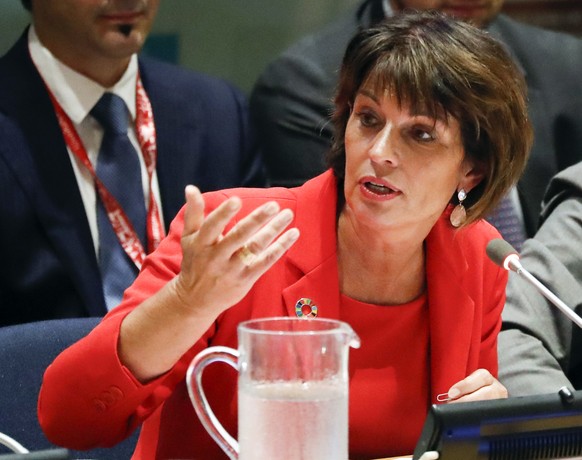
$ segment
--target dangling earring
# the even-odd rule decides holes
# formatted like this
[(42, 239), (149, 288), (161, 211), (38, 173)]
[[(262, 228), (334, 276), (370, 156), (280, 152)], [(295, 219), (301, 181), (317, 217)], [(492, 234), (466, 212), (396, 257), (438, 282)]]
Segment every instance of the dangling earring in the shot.
[(453, 227), (457, 228), (461, 226), (466, 220), (466, 211), (463, 205), (463, 201), (466, 199), (467, 195), (464, 189), (462, 187), (458, 192), (457, 196), (459, 203), (453, 210), (450, 216), (450, 221)]

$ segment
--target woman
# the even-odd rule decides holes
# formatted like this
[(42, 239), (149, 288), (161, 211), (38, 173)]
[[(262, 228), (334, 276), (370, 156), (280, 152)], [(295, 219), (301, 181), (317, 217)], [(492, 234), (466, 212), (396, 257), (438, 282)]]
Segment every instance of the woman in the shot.
[[(362, 348), (350, 354), (350, 458), (369, 458), (412, 453), (428, 408), (444, 392), (451, 400), (464, 401), (507, 396), (503, 387), (494, 377), (497, 371), (496, 339), (505, 297), (506, 273), (485, 258), (485, 245), (499, 234), (482, 219), (517, 180), (524, 167), (531, 141), (522, 77), (500, 45), (483, 32), (435, 13), (399, 15), (379, 27), (359, 33), (348, 47), (341, 72), (334, 116), (338, 137), (329, 159), (332, 169), (297, 189), (237, 189), (201, 195), (195, 187), (186, 188), (186, 204), (159, 249), (149, 258), (134, 285), (127, 290), (123, 301), (90, 335), (63, 353), (47, 370), (39, 402), (39, 418), (48, 438), (59, 444), (76, 448), (114, 444), (139, 424), (143, 425), (135, 458), (225, 458), (200, 425), (189, 402), (184, 381), (185, 370), (194, 355), (210, 344), (236, 347), (236, 326), (240, 321), (254, 317), (296, 315), (295, 304), (305, 298), (318, 306), (318, 315), (349, 321), (362, 340)], [(205, 372), (207, 396), (216, 414), (230, 432), (236, 432), (236, 373), (215, 365)]]

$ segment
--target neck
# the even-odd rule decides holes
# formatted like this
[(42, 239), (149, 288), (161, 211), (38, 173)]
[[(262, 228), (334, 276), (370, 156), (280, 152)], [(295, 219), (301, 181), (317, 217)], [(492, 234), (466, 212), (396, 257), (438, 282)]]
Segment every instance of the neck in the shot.
[(104, 64), (101, 68), (97, 69), (91, 66), (82, 67), (82, 66), (75, 70), (98, 83), (105, 88), (109, 88), (113, 86), (121, 79), (127, 68), (129, 61), (120, 64), (119, 62), (117, 67), (115, 67), (114, 63), (109, 63), (110, 67), (107, 69), (102, 69), (108, 64)]
[(58, 55), (53, 53), (60, 61), (72, 69), (106, 88), (114, 86), (121, 78), (127, 69), (131, 58), (124, 58), (123, 60), (99, 59), (79, 59), (75, 57), (64, 54)]
[(40, 41), (44, 47), (48, 49), (54, 57), (67, 66), (104, 87), (109, 88), (115, 85), (121, 78), (127, 69), (132, 55), (117, 58), (109, 57), (104, 57), (95, 53), (89, 54), (70, 46), (62, 46), (58, 41), (52, 40), (50, 36), (45, 36), (42, 31), (37, 28), (36, 31)]
[(425, 259), (423, 242), (413, 243), (384, 236), (380, 237), (380, 233), (377, 229), (363, 232), (356, 228), (342, 214), (338, 223), (338, 261), (341, 293), (360, 301), (380, 305), (396, 305), (410, 302), (420, 296), (425, 290)]

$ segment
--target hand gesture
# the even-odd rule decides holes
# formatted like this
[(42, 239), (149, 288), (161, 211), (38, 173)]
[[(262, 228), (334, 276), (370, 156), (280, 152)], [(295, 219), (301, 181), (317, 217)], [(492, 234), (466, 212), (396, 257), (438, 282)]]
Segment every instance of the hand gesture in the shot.
[(183, 254), (181, 270), (176, 283), (176, 291), (182, 304), (186, 305), (213, 309), (216, 315), (238, 302), (246, 295), (258, 278), (262, 275), (289, 249), (299, 236), (299, 231), (295, 228), (284, 231), (293, 219), (293, 212), (288, 209), (281, 210), (276, 202), (269, 202), (259, 207), (234, 225), (226, 234), (225, 229), (241, 208), (241, 200), (236, 197), (230, 197), (205, 217), (203, 196), (195, 186), (187, 186), (186, 191), (186, 205), (181, 245)]
[(122, 322), (118, 348), (121, 361), (139, 381), (146, 382), (168, 371), (213, 323), (219, 314), (242, 299), (261, 275), (265, 273), (292, 245), (298, 239), (299, 231), (295, 228), (284, 231), (294, 217), (290, 210), (280, 210), (277, 203), (271, 202), (264, 204), (239, 221), (226, 234), (224, 230), (241, 208), (241, 199), (234, 197), (228, 199), (205, 217), (203, 196), (195, 186), (188, 186), (185, 191), (186, 201), (181, 244), (183, 254), (180, 273), (126, 316)]

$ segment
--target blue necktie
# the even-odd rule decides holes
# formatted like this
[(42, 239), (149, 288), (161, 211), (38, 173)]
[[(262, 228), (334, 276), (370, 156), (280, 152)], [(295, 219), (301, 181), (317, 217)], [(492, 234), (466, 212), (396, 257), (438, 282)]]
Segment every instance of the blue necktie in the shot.
[[(137, 152), (127, 135), (129, 123), (129, 112), (123, 100), (118, 96), (111, 93), (105, 93), (92, 110), (91, 114), (103, 127), (104, 133), (98, 156), (96, 171), (97, 176), (118, 202), (131, 222), (145, 248), (146, 239), (146, 211), (142, 185), (140, 164)], [(109, 311), (120, 302), (123, 292), (134, 280), (138, 271), (136, 266), (125, 252), (114, 231), (102, 201), (97, 199), (97, 221), (99, 237), (99, 265), (101, 271), (105, 300)]]
[(507, 194), (502, 200), (495, 210), (487, 218), (487, 220), (498, 229), (504, 239), (509, 243), (519, 252), (523, 243), (526, 238), (524, 227), (517, 214), (517, 211), (511, 199), (511, 194)]

